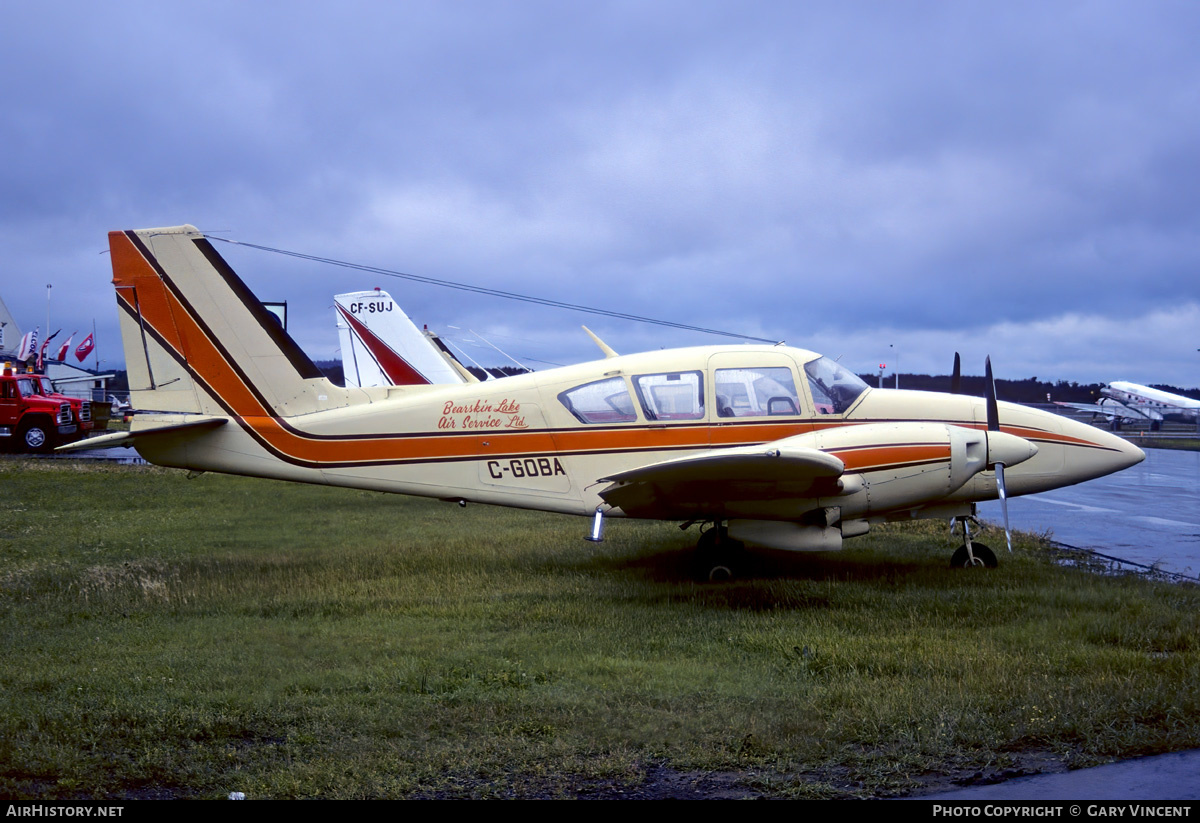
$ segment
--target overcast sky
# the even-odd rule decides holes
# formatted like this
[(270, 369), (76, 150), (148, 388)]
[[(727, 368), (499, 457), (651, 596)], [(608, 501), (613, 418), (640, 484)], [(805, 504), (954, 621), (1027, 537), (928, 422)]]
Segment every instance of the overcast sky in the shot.
[[(1200, 5), (1193, 2), (428, 2), (188, 3), (6, 3), (0, 6), (1, 295), (23, 329), (46, 325), (48, 283), (50, 328), (85, 334), (95, 321), (104, 368), (121, 366), (106, 231), (192, 223), (215, 236), (777, 340), (829, 354), (857, 371), (948, 372), (955, 349), (973, 374), (990, 352), (999, 377), (1200, 385)], [(217, 247), (262, 299), (290, 301), (290, 331), (315, 360), (338, 357), (331, 295), (376, 286), (388, 288), (414, 319), (462, 340), (473, 330), (530, 365), (577, 362), (600, 354), (578, 327), (585, 322), (619, 352), (726, 341), (721, 338), (475, 296), (217, 243)], [(472, 348), (474, 357), (499, 363), (499, 355)]]

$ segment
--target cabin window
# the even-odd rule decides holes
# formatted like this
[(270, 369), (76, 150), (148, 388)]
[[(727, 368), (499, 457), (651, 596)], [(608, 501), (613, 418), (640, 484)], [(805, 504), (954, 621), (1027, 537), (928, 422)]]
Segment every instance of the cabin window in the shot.
[(805, 368), (814, 402), (819, 413), (830, 414), (840, 414), (845, 412), (868, 387), (860, 378), (836, 362), (826, 357), (821, 357), (806, 364)]
[(700, 371), (689, 371), (635, 376), (634, 384), (647, 420), (693, 420), (704, 417), (703, 378)]
[(790, 416), (799, 415), (801, 406), (791, 369), (786, 367), (765, 367), (759, 368), (718, 369), (715, 373), (715, 388), (718, 416), (724, 418), (762, 416)]
[(614, 376), (613, 378), (582, 385), (559, 394), (558, 399), (581, 423), (590, 424), (623, 423), (635, 421), (637, 417), (629, 390), (623, 378)]

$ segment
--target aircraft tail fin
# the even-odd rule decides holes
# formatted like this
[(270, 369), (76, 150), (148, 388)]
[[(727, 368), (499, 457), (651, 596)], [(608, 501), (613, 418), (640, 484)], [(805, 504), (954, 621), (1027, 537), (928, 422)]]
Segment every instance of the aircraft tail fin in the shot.
[(349, 404), (347, 393), (330, 383), (195, 226), (178, 227), (109, 232), (114, 284), (121, 313), (121, 328), (133, 404), (137, 409), (159, 412), (244, 417), (288, 417)]
[(387, 292), (377, 288), (373, 290), (335, 295), (335, 306), (346, 386), (377, 386), (433, 384), (459, 384), (467, 382), (446, 358), (431, 338), (422, 333)]

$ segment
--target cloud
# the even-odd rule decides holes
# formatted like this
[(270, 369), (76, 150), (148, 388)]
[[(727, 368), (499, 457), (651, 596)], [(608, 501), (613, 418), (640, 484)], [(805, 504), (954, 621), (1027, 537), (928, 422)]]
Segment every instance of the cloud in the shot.
[[(53, 312), (69, 324), (101, 323), (101, 339), (114, 339), (116, 322), (102, 251), (107, 230), (190, 222), (225, 236), (298, 251), (761, 336), (851, 352), (866, 371), (890, 342), (900, 349), (903, 369), (946, 371), (950, 351), (979, 342), (1000, 362), (1040, 376), (1071, 365), (1087, 372), (1063, 379), (1107, 379), (1106, 366), (1143, 364), (1144, 380), (1196, 384), (1186, 332), (1163, 336), (1156, 329), (1199, 301), (1194, 274), (1200, 261), (1200, 161), (1197, 156), (1200, 12), (1188, 3), (1135, 8), (1125, 3), (904, 4), (551, 3), (251, 4), (212, 2), (193, 7), (70, 3), (9, 9), (0, 41), (0, 68), (12, 79), (2, 94), (0, 240), (6, 251), (5, 301), (27, 327), (44, 314), (45, 282), (55, 283)], [(290, 299), (295, 334), (318, 355), (332, 349), (331, 294), (378, 284), (341, 270), (221, 246), (263, 296)], [(405, 308), (434, 322), (559, 340), (556, 356), (591, 357), (591, 343), (575, 344), (578, 317), (405, 286)], [(712, 340), (606, 321), (602, 332), (620, 351)]]

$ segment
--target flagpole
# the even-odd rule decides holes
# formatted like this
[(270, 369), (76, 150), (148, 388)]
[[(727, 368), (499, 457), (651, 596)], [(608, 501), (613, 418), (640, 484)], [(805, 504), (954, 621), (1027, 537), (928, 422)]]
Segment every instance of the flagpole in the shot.
[(94, 318), (93, 321), (93, 331), (92, 336), (94, 360), (94, 370), (99, 374), (99, 369), (98, 365), (99, 361), (98, 356), (98, 350), (95, 346), (95, 338), (96, 326)]

